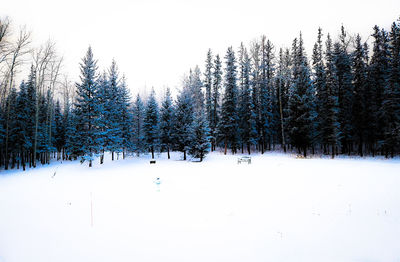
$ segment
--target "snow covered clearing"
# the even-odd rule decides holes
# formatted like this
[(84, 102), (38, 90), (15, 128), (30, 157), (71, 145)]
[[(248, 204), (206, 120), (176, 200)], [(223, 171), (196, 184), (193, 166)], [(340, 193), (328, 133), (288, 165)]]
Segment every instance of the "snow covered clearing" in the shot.
[[(114, 161), (106, 160), (102, 167), (96, 162), (93, 169), (75, 162), (55, 163), (26, 172), (18, 171), (0, 172), (0, 262), (60, 262), (119, 261), (162, 262), (283, 261), (400, 261), (400, 161), (377, 159), (299, 159), (276, 153), (252, 156), (252, 164), (237, 164), (237, 156), (212, 153), (202, 163), (180, 161), (180, 154), (174, 153), (169, 161), (163, 153), (155, 165), (149, 165), (149, 156)], [(160, 186), (155, 183), (158, 176), (161, 181)]]

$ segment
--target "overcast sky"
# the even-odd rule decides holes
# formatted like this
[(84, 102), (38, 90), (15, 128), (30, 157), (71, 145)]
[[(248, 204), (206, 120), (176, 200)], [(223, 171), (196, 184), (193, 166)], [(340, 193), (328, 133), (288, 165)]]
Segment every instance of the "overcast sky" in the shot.
[(100, 68), (108, 67), (114, 57), (121, 72), (125, 72), (129, 86), (134, 94), (145, 86), (161, 90), (167, 85), (173, 89), (179, 87), (183, 74), (197, 64), (203, 69), (208, 47), (223, 57), (228, 46), (238, 47), (242, 40), (246, 45), (252, 40), (264, 34), (273, 42), (276, 48), (289, 46), (294, 38), (302, 31), (309, 56), (317, 34), (318, 27), (322, 27), (325, 33), (329, 32), (336, 37), (342, 24), (352, 33), (361, 33), (364, 38), (368, 37), (375, 24), (389, 28), (390, 24), (400, 16), (400, 0), (363, 1), (337, 0), (333, 1), (315, 0), (294, 1), (284, 0), (271, 1), (253, 0), (238, 1), (228, 0), (175, 0), (171, 1), (153, 0), (124, 0), (102, 1), (67, 0), (63, 1), (49, 0), (2, 0), (0, 15), (10, 17), (14, 24), (21, 25), (26, 24), (33, 33), (36, 46), (50, 38), (57, 43), (58, 51), (65, 57), (64, 70), (74, 80), (78, 79), (78, 65), (90, 44)]

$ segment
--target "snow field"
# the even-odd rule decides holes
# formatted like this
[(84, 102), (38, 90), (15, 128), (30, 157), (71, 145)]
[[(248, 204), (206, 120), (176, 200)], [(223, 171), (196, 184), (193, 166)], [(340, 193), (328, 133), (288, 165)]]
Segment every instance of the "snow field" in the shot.
[[(0, 179), (0, 262), (101, 261), (216, 261), (400, 261), (400, 161), (376, 159), (296, 159), (289, 156), (275, 153), (252, 156), (252, 164), (237, 164), (237, 156), (212, 153), (202, 163), (180, 161), (180, 154), (174, 152), (170, 161), (162, 154), (155, 165), (149, 165), (149, 156), (129, 158), (112, 162), (108, 157), (103, 167), (96, 162), (92, 169), (77, 162), (56, 163), (26, 172), (19, 171), (1, 172)], [(161, 182), (159, 193), (154, 180), (160, 176)]]

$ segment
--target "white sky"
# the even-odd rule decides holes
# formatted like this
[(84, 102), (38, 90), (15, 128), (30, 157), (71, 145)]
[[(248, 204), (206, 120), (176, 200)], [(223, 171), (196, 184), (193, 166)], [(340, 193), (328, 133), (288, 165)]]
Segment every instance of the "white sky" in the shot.
[(400, 15), (400, 0), (361, 1), (339, 0), (334, 1), (316, 0), (291, 1), (287, 0), (270, 1), (254, 0), (239, 1), (235, 0), (173, 0), (169, 1), (155, 0), (124, 0), (102, 1), (67, 0), (63, 1), (49, 0), (2, 0), (0, 16), (8, 15), (17, 26), (25, 24), (32, 30), (35, 44), (38, 45), (50, 38), (57, 43), (58, 50), (65, 58), (64, 70), (76, 81), (79, 73), (78, 64), (85, 53), (90, 43), (100, 68), (104, 68), (110, 65), (112, 58), (116, 59), (121, 72), (126, 74), (129, 86), (134, 94), (146, 85), (148, 89), (153, 85), (157, 91), (169, 86), (173, 89), (179, 87), (183, 74), (197, 64), (203, 69), (208, 47), (223, 57), (228, 46), (238, 47), (242, 40), (246, 45), (252, 40), (264, 34), (272, 41), (277, 48), (289, 46), (294, 38), (302, 31), (309, 56), (317, 34), (317, 30), (320, 25), (325, 33), (329, 32), (336, 37), (342, 23), (350, 33), (361, 33), (364, 39), (370, 34), (375, 24), (388, 28)]

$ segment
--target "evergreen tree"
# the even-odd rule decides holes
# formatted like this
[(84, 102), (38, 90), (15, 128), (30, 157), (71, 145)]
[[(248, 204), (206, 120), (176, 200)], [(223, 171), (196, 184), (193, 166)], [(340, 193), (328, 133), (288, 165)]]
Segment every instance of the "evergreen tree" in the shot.
[(316, 93), (316, 110), (317, 116), (316, 123), (317, 137), (317, 142), (322, 143), (322, 135), (321, 131), (324, 127), (325, 121), (325, 104), (327, 100), (326, 80), (326, 76), (325, 67), (323, 59), (322, 36), (323, 36), (321, 27), (320, 29), (319, 27), (317, 41), (314, 46), (313, 51), (312, 59), (313, 67), (313, 82)]
[(195, 113), (192, 130), (193, 128), (193, 140), (191, 141), (188, 153), (194, 158), (199, 158), (200, 162), (203, 160), (210, 149), (209, 134), (209, 130), (206, 118), (204, 113), (200, 112), (201, 113)]
[(119, 103), (118, 110), (120, 114), (119, 121), (119, 125), (122, 143), (121, 142), (122, 148), (123, 158), (125, 158), (126, 151), (127, 149), (131, 151), (133, 148), (133, 144), (131, 143), (132, 139), (132, 124), (131, 126), (132, 113), (130, 109), (130, 102), (131, 98), (129, 90), (127, 87), (125, 78), (123, 75), (122, 79), (121, 84), (119, 88)]
[(173, 134), (174, 144), (174, 149), (183, 153), (184, 155), (184, 160), (186, 160), (186, 154), (194, 140), (193, 136), (193, 122), (194, 114), (193, 97), (189, 89), (184, 86), (177, 98), (176, 105), (175, 117), (174, 122), (174, 130)]
[(109, 141), (109, 113), (108, 109), (109, 101), (109, 85), (107, 75), (105, 71), (98, 77), (98, 88), (96, 97), (96, 101), (98, 108), (99, 112), (99, 116), (96, 120), (96, 124), (98, 132), (97, 133), (97, 138), (100, 154), (100, 164), (104, 164), (104, 152), (109, 148), (107, 148)]
[(238, 128), (237, 99), (238, 93), (236, 81), (236, 61), (234, 51), (230, 46), (225, 57), (226, 61), (225, 74), (224, 88), (225, 88), (222, 105), (221, 113), (221, 117), (218, 130), (219, 132), (219, 136), (223, 142), (225, 147), (224, 153), (226, 154), (228, 146), (232, 151), (232, 153), (236, 153), (237, 148), (238, 136)]
[(146, 146), (147, 149), (151, 152), (152, 156), (153, 160), (154, 158), (154, 152), (158, 146), (159, 144), (159, 124), (158, 107), (157, 102), (155, 96), (155, 92), (153, 88), (147, 102), (145, 115), (143, 123), (143, 127)]
[(97, 90), (97, 77), (96, 73), (97, 67), (96, 62), (94, 59), (91, 47), (89, 47), (87, 52), (80, 65), (81, 76), (80, 77), (80, 83), (76, 83), (77, 91), (77, 100), (75, 104), (76, 124), (76, 132), (80, 134), (76, 139), (76, 143), (81, 146), (81, 161), (88, 161), (91, 168), (92, 162), (96, 153), (99, 151), (99, 147), (97, 139), (98, 135), (98, 131), (95, 124), (96, 119), (99, 115), (99, 107), (98, 107), (96, 94)]
[(204, 75), (204, 84), (206, 97), (205, 100), (205, 105), (206, 111), (205, 111), (207, 118), (208, 122), (211, 123), (213, 119), (212, 118), (213, 97), (212, 96), (212, 83), (213, 85), (212, 78), (212, 74), (213, 74), (212, 70), (213, 66), (212, 55), (211, 49), (209, 49), (207, 55), (207, 56)]
[(256, 144), (257, 129), (256, 131), (256, 116), (254, 112), (254, 106), (252, 102), (251, 96), (250, 77), (250, 72), (251, 68), (250, 59), (247, 51), (245, 47), (241, 43), (240, 52), (240, 71), (239, 77), (240, 81), (239, 96), (239, 105), (238, 112), (239, 120), (240, 140), (243, 154), (244, 146), (246, 146), (247, 153), (251, 155), (251, 146)]
[(300, 37), (298, 42), (295, 40), (293, 44), (293, 65), (291, 93), (289, 99), (289, 131), (291, 144), (298, 149), (299, 153), (302, 151), (305, 158), (307, 155), (307, 147), (310, 146), (313, 140), (313, 136), (315, 135), (314, 130), (313, 121), (315, 117), (315, 113), (314, 98), (313, 99), (314, 92), (310, 76), (310, 70), (308, 64), (306, 55), (304, 50), (302, 37), (300, 33)]
[(339, 112), (338, 94), (339, 94), (338, 88), (339, 88), (336, 65), (334, 60), (334, 56), (332, 48), (332, 41), (328, 33), (326, 44), (326, 80), (325, 89), (320, 96), (322, 101), (321, 108), (322, 121), (321, 126), (321, 131), (322, 143), (324, 147), (324, 153), (329, 153), (329, 145), (331, 148), (331, 154), (333, 159), (337, 151), (337, 149), (340, 144), (340, 133)]
[(367, 120), (368, 119), (367, 110), (366, 98), (368, 75), (367, 76), (368, 68), (368, 60), (366, 52), (367, 52), (362, 44), (360, 35), (357, 35), (355, 41), (355, 49), (352, 55), (353, 59), (353, 63), (352, 68), (353, 72), (354, 97), (353, 124), (355, 132), (354, 134), (358, 147), (358, 154), (363, 157), (363, 146), (366, 140), (367, 135), (366, 130), (368, 125)]
[(10, 112), (6, 115), (5, 140), (5, 170), (8, 170), (11, 159), (11, 169), (13, 169), (15, 165), (16, 158), (15, 157), (16, 151), (13, 146), (17, 141), (17, 136), (16, 132), (17, 125), (16, 120), (17, 116), (15, 111), (10, 109), (15, 107), (17, 99), (17, 92), (15, 88), (11, 88), (10, 92), (6, 100), (6, 109)]
[(20, 91), (19, 89), (18, 95), (16, 99), (16, 105), (14, 110), (15, 118), (15, 125), (12, 131), (15, 136), (15, 143), (13, 146), (19, 153), (19, 161), (21, 162), (24, 172), (25, 170), (25, 159), (27, 153), (31, 147), (31, 141), (29, 135), (29, 119), (31, 116), (27, 113), (28, 97), (27, 88), (25, 82), (23, 81), (20, 86)]
[(81, 134), (77, 132), (81, 129), (80, 124), (80, 120), (81, 118), (77, 116), (77, 109), (75, 108), (71, 108), (71, 111), (68, 118), (67, 117), (66, 128), (66, 143), (65, 150), (69, 160), (73, 159), (72, 158), (76, 160), (78, 156), (82, 156), (84, 153), (82, 146), (80, 143), (82, 141)]
[(63, 120), (64, 118), (62, 114), (61, 109), (60, 102), (57, 100), (55, 107), (54, 119), (55, 123), (55, 130), (54, 134), (55, 146), (58, 153), (57, 160), (61, 159), (60, 158), (60, 153), (65, 146), (66, 142), (66, 128), (65, 124), (66, 124)]
[(170, 159), (170, 150), (173, 143), (172, 134), (173, 136), (174, 128), (173, 130), (174, 125), (173, 121), (174, 117), (174, 109), (172, 101), (171, 93), (169, 88), (167, 88), (164, 99), (162, 103), (160, 115), (160, 139), (162, 150), (166, 150), (167, 151), (168, 159)]
[(114, 152), (120, 153), (122, 151), (123, 143), (121, 124), (122, 124), (122, 116), (121, 111), (123, 107), (122, 104), (122, 98), (120, 92), (120, 82), (118, 70), (117, 66), (115, 61), (113, 60), (108, 73), (108, 78), (106, 91), (105, 93), (106, 97), (104, 106), (105, 122), (106, 120), (107, 129), (106, 150), (112, 152), (112, 160), (114, 160)]
[(203, 85), (201, 79), (201, 74), (200, 70), (198, 66), (196, 66), (193, 72), (192, 70), (189, 77), (189, 87), (193, 96), (194, 106), (195, 113), (196, 112), (202, 112), (204, 107), (204, 96), (202, 91), (202, 87)]
[(373, 44), (373, 53), (369, 68), (369, 79), (367, 95), (369, 96), (369, 102), (367, 106), (369, 110), (368, 129), (370, 132), (368, 139), (370, 149), (374, 156), (377, 147), (383, 151), (384, 149), (383, 143), (384, 135), (383, 124), (385, 120), (381, 110), (384, 96), (384, 90), (388, 87), (389, 71), (389, 58), (388, 37), (386, 32), (375, 25), (374, 32), (372, 35), (374, 39)]
[(211, 151), (215, 150), (217, 142), (217, 128), (219, 123), (220, 117), (220, 91), (222, 83), (222, 68), (221, 61), (219, 55), (216, 55), (216, 57), (214, 61), (213, 82), (212, 87), (212, 105), (210, 121), (209, 125), (210, 129), (211, 144)]
[(276, 78), (277, 94), (279, 106), (279, 121), (280, 127), (279, 132), (281, 136), (281, 143), (285, 153), (286, 152), (287, 134), (286, 136), (287, 130), (287, 121), (289, 89), (291, 82), (291, 72), (290, 68), (291, 64), (291, 60), (290, 53), (289, 49), (284, 50), (280, 48), (279, 57), (279, 62), (277, 74)]
[(30, 153), (29, 166), (36, 167), (36, 154), (37, 134), (37, 126), (35, 122), (35, 117), (38, 108), (36, 107), (38, 96), (37, 98), (36, 85), (36, 73), (32, 64), (31, 68), (27, 83), (26, 84), (27, 88), (28, 102), (26, 106), (27, 114), (30, 116), (28, 126), (29, 129), (28, 134), (31, 145)]
[[(383, 135), (382, 146), (385, 152), (385, 156), (388, 157), (389, 153), (393, 157), (395, 152), (399, 150), (400, 142), (400, 70), (400, 26), (394, 22), (391, 28), (390, 37), (388, 45), (389, 56), (388, 83), (383, 92), (383, 98), (381, 111), (383, 123)], [(382, 36), (386, 37), (386, 33), (382, 32)], [(386, 43), (387, 39), (384, 39), (384, 43)], [(387, 49), (385, 45), (383, 49)]]
[(273, 93), (272, 83), (274, 68), (273, 60), (274, 58), (273, 51), (273, 47), (272, 43), (263, 36), (261, 41), (260, 64), (259, 97), (259, 102), (261, 133), (261, 139), (260, 144), (261, 148), (261, 152), (264, 153), (265, 147), (271, 148), (272, 139), (273, 135), (273, 116), (272, 109), (273, 103), (272, 99)]
[(138, 94), (134, 103), (132, 111), (133, 118), (132, 119), (133, 133), (132, 144), (134, 147), (135, 151), (138, 157), (142, 152), (146, 151), (145, 150), (145, 144), (144, 135), (143, 124), (145, 112), (145, 108), (141, 98), (139, 94)]
[(350, 154), (352, 151), (354, 138), (353, 121), (353, 103), (354, 99), (353, 97), (354, 93), (353, 78), (351, 67), (351, 60), (350, 55), (347, 50), (348, 44), (347, 36), (343, 26), (341, 28), (340, 42), (335, 42), (333, 49), (333, 53), (338, 83), (338, 93), (339, 115), (338, 115), (341, 131), (342, 131), (341, 138), (342, 153), (346, 153)]

